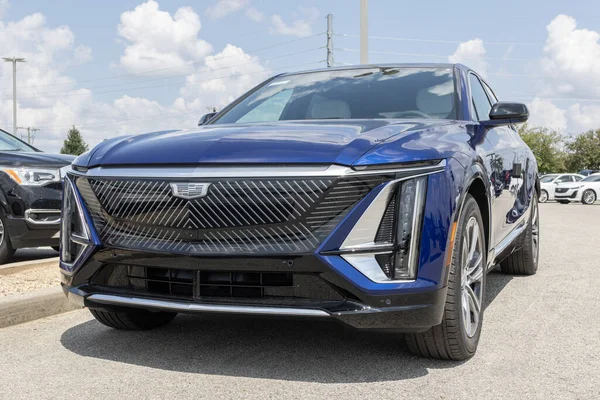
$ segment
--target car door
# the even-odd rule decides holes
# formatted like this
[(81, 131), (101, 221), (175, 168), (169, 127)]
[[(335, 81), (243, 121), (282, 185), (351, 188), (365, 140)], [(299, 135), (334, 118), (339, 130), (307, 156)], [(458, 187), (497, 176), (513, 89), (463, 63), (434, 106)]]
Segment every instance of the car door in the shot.
[[(486, 162), (492, 189), (491, 209), (492, 215), (490, 227), (492, 235), (492, 244), (495, 246), (510, 233), (514, 224), (515, 215), (512, 214), (522, 182), (512, 177), (514, 165), (518, 158), (518, 143), (515, 139), (510, 128), (505, 126), (497, 126), (487, 130), (485, 136), (487, 144), (486, 149)], [(469, 83), (472, 103), (477, 121), (484, 121), (489, 120), (489, 114), (496, 99), (488, 94), (478, 76), (471, 72), (469, 76)]]

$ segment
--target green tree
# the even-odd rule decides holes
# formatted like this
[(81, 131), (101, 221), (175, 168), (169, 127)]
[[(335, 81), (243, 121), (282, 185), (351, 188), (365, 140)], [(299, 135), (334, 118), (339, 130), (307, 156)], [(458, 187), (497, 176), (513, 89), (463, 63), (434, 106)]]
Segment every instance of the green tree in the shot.
[(561, 149), (563, 141), (562, 136), (556, 131), (543, 127), (538, 127), (530, 128), (527, 124), (523, 124), (518, 131), (520, 136), (530, 148), (536, 157), (539, 171), (544, 173), (557, 172), (564, 172), (567, 170), (566, 163), (566, 153)]
[(64, 141), (63, 145), (60, 151), (61, 154), (80, 155), (88, 150), (88, 146), (83, 139), (78, 129), (74, 126), (69, 130), (67, 138)]
[(600, 129), (595, 130), (591, 130), (576, 137), (566, 144), (569, 152), (566, 162), (568, 168), (572, 171), (578, 171), (584, 169), (600, 169)]

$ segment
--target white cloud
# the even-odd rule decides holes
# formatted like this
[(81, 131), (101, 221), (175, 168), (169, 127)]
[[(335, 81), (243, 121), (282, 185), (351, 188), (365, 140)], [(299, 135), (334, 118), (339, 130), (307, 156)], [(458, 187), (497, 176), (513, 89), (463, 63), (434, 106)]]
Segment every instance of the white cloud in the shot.
[(246, 16), (252, 20), (256, 22), (262, 22), (264, 19), (264, 13), (253, 7), (251, 7), (246, 10)]
[(205, 14), (211, 18), (215, 19), (224, 17), (230, 14), (240, 10), (248, 5), (249, 0), (218, 0), (215, 4), (209, 7), (205, 10)]
[[(246, 54), (240, 47), (228, 45), (218, 54), (208, 55), (211, 45), (198, 37), (201, 26), (199, 18), (190, 8), (180, 8), (173, 16), (159, 9), (155, 1), (149, 1), (122, 15), (118, 33), (127, 43), (121, 65), (134, 72), (154, 69), (160, 57), (172, 54), (182, 63), (187, 63), (187, 78), (180, 88), (180, 97), (168, 104), (138, 96), (123, 95), (110, 102), (95, 99), (93, 87), (96, 83), (91, 84), (92, 89), (81, 87), (68, 74), (68, 68), (91, 58), (91, 48), (77, 42), (72, 31), (67, 26), (49, 27), (43, 14), (32, 14), (18, 21), (0, 22), (0, 54), (27, 58), (30, 62), (19, 64), (19, 96), (18, 107), (19, 125), (43, 128), (37, 133), (34, 145), (45, 151), (58, 152), (69, 128), (74, 124), (80, 129), (85, 140), (92, 146), (107, 138), (125, 134), (133, 134), (166, 129), (193, 128), (208, 106), (223, 106), (270, 75), (270, 71), (257, 57)], [(12, 123), (12, 98), (11, 94), (12, 70), (9, 63), (0, 63), (0, 81), (5, 82), (0, 100), (0, 127), (10, 130)], [(131, 57), (132, 47), (136, 50), (144, 46), (153, 49), (149, 57)], [(179, 76), (182, 69), (168, 72)]]
[(592, 95), (600, 95), (600, 36), (598, 32), (585, 29), (577, 29), (576, 20), (570, 16), (558, 15), (547, 27), (548, 34), (544, 50), (544, 57), (542, 61), (542, 67), (548, 92), (564, 95), (575, 95), (579, 96)]
[(485, 78), (487, 75), (487, 71), (488, 65), (484, 58), (486, 53), (483, 41), (477, 38), (475, 39), (460, 43), (458, 47), (454, 53), (448, 57), (450, 63), (462, 63), (469, 66), (479, 74)]
[(572, 132), (581, 133), (593, 129), (600, 129), (600, 105), (588, 105), (574, 104), (568, 108), (569, 126)]
[(271, 32), (283, 35), (302, 37), (309, 36), (312, 34), (312, 26), (317, 20), (320, 14), (319, 10), (314, 7), (298, 7), (296, 12), (292, 13), (295, 20), (288, 24), (283, 19), (279, 14), (272, 15), (271, 20), (272, 25)]
[(183, 7), (178, 9), (173, 16), (168, 12), (160, 10), (158, 3), (154, 0), (149, 0), (137, 6), (133, 11), (124, 12), (121, 16), (121, 22), (118, 28), (118, 34), (128, 42), (124, 53), (120, 59), (120, 66), (130, 72), (138, 72), (159, 69), (158, 74), (173, 73), (163, 69), (180, 65), (200, 61), (212, 51), (212, 45), (198, 37), (201, 27), (200, 17), (189, 7)]
[(552, 129), (564, 132), (567, 128), (568, 120), (566, 116), (567, 112), (561, 109), (548, 100), (544, 100), (536, 97), (532, 102), (527, 105), (530, 113), (530, 117), (527, 123), (531, 126), (543, 126)]

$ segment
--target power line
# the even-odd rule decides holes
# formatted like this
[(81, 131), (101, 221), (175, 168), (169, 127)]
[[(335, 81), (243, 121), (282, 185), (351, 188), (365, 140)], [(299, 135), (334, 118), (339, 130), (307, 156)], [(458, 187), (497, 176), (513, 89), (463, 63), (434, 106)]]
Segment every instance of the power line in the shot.
[[(155, 117), (147, 118), (149, 117), (143, 117), (130, 119), (120, 120), (107, 120), (99, 122), (95, 122), (90, 124), (82, 123), (76, 124), (78, 123), (61, 126), (49, 126), (38, 128), (43, 130), (47, 130), (63, 128), (68, 128), (74, 125), (84, 127), (116, 124), (124, 122), (143, 120), (151, 120), (168, 118), (179, 117), (185, 115), (196, 113), (196, 110), (191, 112), (176, 114), (162, 115)], [(279, 68), (277, 69), (287, 69), (307, 65), (324, 63), (327, 60), (319, 60), (321, 61), (316, 61), (298, 64), (291, 66)], [(254, 73), (240, 74), (235, 75), (216, 78), (208, 79), (210, 80), (196, 81), (197, 82), (205, 82), (214, 80), (219, 79), (226, 79), (230, 77), (237, 76), (242, 76), (251, 75), (259, 72)]]
[[(449, 40), (427, 39), (406, 38), (400, 37), (371, 36), (369, 36), (368, 39), (385, 40), (402, 41), (417, 42), (440, 43), (454, 44), (458, 44), (466, 42), (467, 40), (462, 41), (456, 40)], [(540, 46), (544, 43), (518, 42), (494, 42), (482, 41), (487, 45), (513, 45), (536, 46)], [(360, 35), (339, 33), (338, 34), (334, 34), (334, 36), (347, 37), (360, 37)]]
[[(62, 90), (28, 93), (28, 96), (18, 96), (19, 100), (43, 97), (47, 96), (37, 96), (52, 93), (58, 93), (67, 94), (76, 93), (82, 89), (94, 89), (119, 86), (136, 84), (145, 82), (160, 81), (167, 79), (171, 79), (191, 76), (209, 73), (257, 63), (258, 62), (254, 60), (247, 62), (214, 69), (182, 74), (168, 76), (158, 77), (150, 79), (139, 80), (134, 82), (109, 84), (70, 90)], [(307, 49), (263, 59), (259, 61), (267, 61), (306, 53), (313, 51), (324, 49), (324, 46), (320, 46), (322, 47)], [(128, 90), (127, 88), (122, 90)]]
[[(437, 55), (433, 54), (411, 53), (406, 53), (383, 51), (370, 51), (370, 53), (378, 54), (406, 56), (417, 57), (445, 58), (447, 58), (452, 55)], [(478, 59), (498, 61), (538, 61), (542, 59), (530, 58), (505, 58), (483, 57), (462, 57), (468, 59)], [(352, 52), (361, 52), (357, 49), (345, 48), (334, 48), (334, 50)]]
[[(41, 85), (34, 85), (24, 86), (24, 88), (29, 87), (39, 87), (60, 86), (81, 84), (82, 83), (95, 81), (115, 79), (133, 76), (162, 71), (180, 68), (187, 67), (203, 63), (205, 62), (206, 56), (204, 60), (174, 66), (148, 70), (118, 75), (88, 79), (67, 83), (60, 83)], [(280, 42), (275, 44), (247, 51), (246, 54), (254, 53), (282, 46), (304, 40), (320, 36), (325, 34), (325, 31), (312, 35)], [(229, 56), (224, 56), (220, 57), (208, 56), (209, 57), (213, 57), (213, 60), (221, 60), (236, 57), (238, 55), (233, 55)]]
[[(197, 80), (189, 81), (189, 83), (202, 83), (222, 79), (231, 78), (235, 77), (265, 73), (267, 71), (256, 71), (256, 72), (240, 74), (234, 74), (226, 76), (218, 77), (202, 80)], [(76, 93), (71, 93), (55, 95), (42, 96), (20, 97), (20, 100), (28, 99), (49, 98), (79, 96), (86, 96), (91, 93)], [(126, 89), (128, 91), (148, 89), (172, 86), (177, 85), (181, 85), (181, 82), (173, 82), (169, 83), (165, 83), (158, 85), (143, 86), (130, 88)], [(100, 94), (120, 92), (125, 89), (120, 89), (109, 90), (94, 92), (94, 95)], [(292, 68), (305, 64), (297, 64), (289, 66), (270, 69), (273, 71)], [(307, 64), (318, 63), (316, 62), (311, 62)]]

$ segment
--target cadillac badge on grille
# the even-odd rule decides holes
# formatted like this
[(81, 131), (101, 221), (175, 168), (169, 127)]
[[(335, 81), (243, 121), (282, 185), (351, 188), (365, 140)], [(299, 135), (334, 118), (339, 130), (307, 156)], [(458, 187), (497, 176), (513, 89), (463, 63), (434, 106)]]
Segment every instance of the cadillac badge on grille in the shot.
[(170, 184), (173, 196), (188, 199), (200, 198), (207, 195), (210, 183), (172, 183)]

